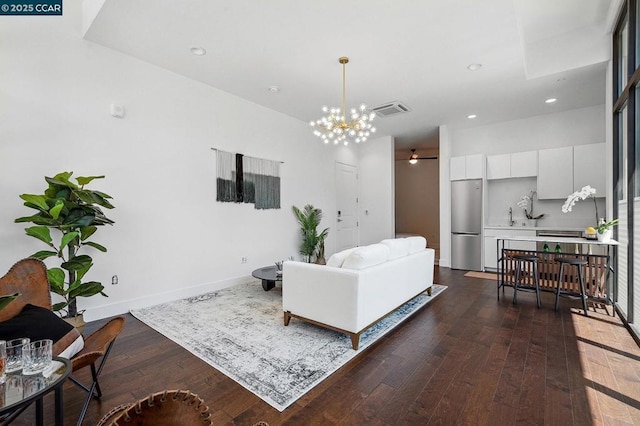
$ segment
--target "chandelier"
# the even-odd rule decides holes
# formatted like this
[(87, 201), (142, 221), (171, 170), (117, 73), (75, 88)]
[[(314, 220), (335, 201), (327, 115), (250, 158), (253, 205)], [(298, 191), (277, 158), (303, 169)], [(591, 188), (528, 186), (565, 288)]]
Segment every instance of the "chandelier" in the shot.
[(360, 105), (359, 109), (352, 108), (347, 121), (346, 98), (346, 65), (349, 61), (348, 57), (340, 57), (339, 62), (342, 66), (343, 70), (342, 75), (342, 107), (338, 108), (323, 106), (322, 111), (326, 114), (318, 120), (311, 121), (310, 125), (315, 128), (314, 134), (322, 139), (327, 145), (331, 140), (335, 144), (342, 143), (347, 146), (349, 142), (361, 143), (359, 142), (365, 142), (371, 133), (375, 132), (375, 128), (371, 124), (376, 114), (368, 110), (364, 104)]

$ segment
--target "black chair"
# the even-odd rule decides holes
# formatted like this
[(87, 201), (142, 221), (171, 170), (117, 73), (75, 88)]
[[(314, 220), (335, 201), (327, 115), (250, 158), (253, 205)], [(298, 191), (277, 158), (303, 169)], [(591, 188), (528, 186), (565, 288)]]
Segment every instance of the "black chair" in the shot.
[[(101, 399), (102, 393), (98, 380), (98, 378), (106, 362), (107, 358), (116, 338), (121, 331), (124, 325), (124, 317), (117, 317), (112, 319), (85, 339), (85, 343), (84, 348), (71, 359), (73, 368), (72, 369), (73, 373), (85, 367), (89, 366), (91, 370), (92, 382), (90, 387), (85, 385), (72, 376), (69, 377), (71, 381), (86, 391), (88, 395), (84, 403), (77, 425), (82, 425), (83, 420), (88, 408), (90, 402), (92, 398)], [(96, 364), (100, 358), (102, 358), (97, 368)]]
[(582, 269), (583, 266), (588, 264), (588, 260), (569, 257), (557, 257), (553, 260), (560, 264), (558, 275), (555, 304), (555, 311), (558, 310), (561, 283), (563, 276), (563, 267), (565, 264), (570, 266), (576, 266), (580, 290), (580, 295), (585, 315), (588, 316), (587, 305), (587, 297), (584, 284)]
[(537, 307), (540, 308), (541, 302), (539, 280), (538, 265), (539, 257), (532, 255), (523, 254), (521, 255), (514, 255), (512, 259), (517, 262), (515, 279), (514, 284), (514, 289), (513, 304), (517, 304), (517, 292), (522, 289), (518, 289), (518, 283), (522, 284), (521, 280), (523, 267), (525, 262), (529, 263), (533, 266), (531, 268), (533, 275), (533, 279), (535, 286), (535, 290), (537, 303)]

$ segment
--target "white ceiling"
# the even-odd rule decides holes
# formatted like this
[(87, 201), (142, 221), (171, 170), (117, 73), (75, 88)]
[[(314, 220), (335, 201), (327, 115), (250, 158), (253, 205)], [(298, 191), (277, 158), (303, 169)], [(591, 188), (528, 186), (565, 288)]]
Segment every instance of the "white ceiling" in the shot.
[[(619, 0), (283, 0), (105, 0), (92, 22), (85, 22), (87, 40), (106, 46), (307, 122), (320, 117), (322, 105), (339, 106), (341, 99), (341, 68), (337, 58), (348, 55), (347, 76), (347, 106), (363, 103), (370, 107), (398, 100), (412, 108), (410, 113), (375, 119), (378, 135), (394, 135), (398, 148), (425, 147), (437, 139), (437, 126), (468, 127), (600, 104), (605, 100), (605, 62), (610, 56), (608, 36)], [(206, 48), (207, 56), (194, 56), (189, 50), (195, 46)], [(474, 73), (466, 69), (470, 63), (480, 63), (483, 67)], [(559, 101), (551, 105), (543, 103), (550, 96)], [(277, 85), (281, 90), (274, 94), (267, 89)], [(103, 0), (84, 0), (94, 6)], [(474, 121), (466, 118), (472, 113), (478, 116)]]

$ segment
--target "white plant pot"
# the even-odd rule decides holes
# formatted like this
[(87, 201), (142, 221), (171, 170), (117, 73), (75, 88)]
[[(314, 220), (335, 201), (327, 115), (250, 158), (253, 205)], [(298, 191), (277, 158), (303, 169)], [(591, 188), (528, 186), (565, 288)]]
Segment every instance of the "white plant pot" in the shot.
[(536, 227), (537, 223), (537, 219), (525, 219), (525, 223), (527, 227)]
[(599, 233), (598, 231), (597, 235), (598, 241), (603, 242), (608, 242), (611, 240), (613, 231), (612, 229), (608, 229), (603, 232), (604, 233)]

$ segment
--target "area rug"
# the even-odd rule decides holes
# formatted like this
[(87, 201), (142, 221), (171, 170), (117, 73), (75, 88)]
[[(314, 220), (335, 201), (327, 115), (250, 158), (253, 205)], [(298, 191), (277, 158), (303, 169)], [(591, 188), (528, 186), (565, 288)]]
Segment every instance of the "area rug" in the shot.
[(467, 277), (478, 278), (483, 279), (496, 280), (497, 275), (494, 273), (481, 272), (473, 271), (469, 271), (463, 276)]
[(361, 335), (359, 350), (354, 351), (347, 335), (322, 328), (293, 318), (287, 328), (283, 324), (282, 299), (281, 286), (265, 292), (257, 281), (194, 297), (132, 311), (133, 315), (152, 328), (172, 340), (237, 382), (275, 408), (282, 411), (315, 386), (406, 319), (419, 308), (430, 302), (445, 290), (447, 286), (433, 285), (432, 297), (424, 293), (398, 309)]

